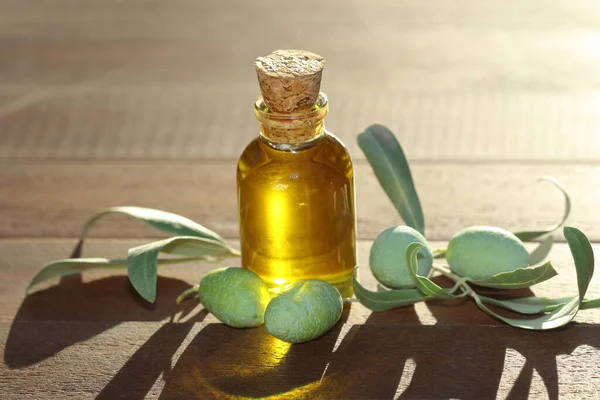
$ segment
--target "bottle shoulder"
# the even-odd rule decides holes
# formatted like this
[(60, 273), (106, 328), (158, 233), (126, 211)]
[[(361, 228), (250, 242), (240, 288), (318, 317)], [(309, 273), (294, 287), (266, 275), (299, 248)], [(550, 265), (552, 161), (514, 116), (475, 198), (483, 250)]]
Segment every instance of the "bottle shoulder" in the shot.
[(261, 145), (260, 138), (257, 137), (248, 144), (243, 151), (238, 161), (237, 168), (238, 179), (244, 177), (252, 171), (269, 162), (269, 158), (265, 150)]
[(351, 156), (350, 155), (345, 144), (334, 134), (330, 132), (327, 132), (327, 138), (329, 142), (329, 146), (330, 146), (335, 149), (339, 152), (348, 155), (349, 158)]
[(327, 155), (336, 163), (351, 168), (352, 166), (352, 159), (350, 154), (347, 148), (341, 140), (333, 134), (329, 133), (327, 135), (327, 147), (323, 153), (323, 154)]
[(276, 171), (286, 171), (296, 174), (302, 172), (305, 176), (316, 174), (322, 175), (328, 171), (352, 178), (352, 161), (348, 151), (339, 138), (327, 132), (321, 141), (309, 148), (296, 151), (289, 151), (279, 150), (271, 147), (260, 138), (256, 138), (247, 145), (238, 162), (238, 180), (243, 179), (252, 174), (271, 174)]

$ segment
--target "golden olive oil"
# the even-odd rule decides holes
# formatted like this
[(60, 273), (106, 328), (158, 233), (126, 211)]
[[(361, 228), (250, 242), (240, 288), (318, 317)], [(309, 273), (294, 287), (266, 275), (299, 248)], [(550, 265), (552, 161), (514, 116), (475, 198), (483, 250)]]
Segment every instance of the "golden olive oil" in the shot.
[(321, 279), (337, 285), (344, 295), (348, 295), (351, 286), (350, 281), (356, 263), (355, 250), (355, 222), (353, 172), (352, 163), (347, 151), (337, 138), (325, 132), (311, 147), (296, 151), (279, 150), (271, 147), (260, 138), (255, 139), (245, 150), (239, 162), (238, 173), (238, 193), (240, 212), (242, 259), (243, 266), (257, 273), (271, 286), (278, 286), (298, 280), (313, 278)]

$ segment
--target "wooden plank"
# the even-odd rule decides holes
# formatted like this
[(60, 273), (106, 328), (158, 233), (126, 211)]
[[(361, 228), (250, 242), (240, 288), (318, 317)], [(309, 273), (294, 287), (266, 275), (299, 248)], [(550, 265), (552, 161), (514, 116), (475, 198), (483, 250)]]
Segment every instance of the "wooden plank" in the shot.
[[(43, 265), (53, 260), (67, 258), (75, 245), (76, 240), (0, 240), (0, 268), (9, 279), (3, 279), (0, 283), (0, 320), (14, 321), (93, 321), (118, 323), (128, 321), (164, 321), (178, 312), (173, 300), (186, 288), (197, 283), (206, 272), (218, 266), (239, 266), (239, 259), (228, 259), (218, 264), (200, 263), (161, 267), (158, 288), (158, 299), (153, 307), (145, 303), (131, 289), (124, 272), (98, 271), (84, 274), (83, 279), (67, 279), (57, 286), (58, 279), (38, 286), (29, 297), (25, 297), (24, 290), (30, 280)], [(455, 303), (431, 303), (417, 310), (417, 316), (412, 312), (403, 311), (378, 314), (377, 322), (384, 324), (420, 323), (427, 324), (499, 324), (496, 320), (480, 312), (472, 303), (459, 301)], [(558, 277), (536, 286), (534, 290), (537, 296), (562, 297), (577, 293), (577, 282), (572, 260), (567, 244), (556, 244), (550, 258), (559, 273)], [(128, 239), (119, 240), (91, 239), (83, 252), (85, 257), (124, 258), (128, 248), (153, 240)], [(362, 266), (360, 276), (365, 286), (375, 290), (376, 282), (368, 270), (368, 258), (371, 242), (362, 240), (358, 244), (358, 263)], [(578, 314), (577, 321), (584, 323), (597, 323), (600, 319), (600, 310), (587, 310)], [(358, 324), (364, 323), (370, 314), (365, 308), (356, 306), (347, 321)], [(590, 283), (588, 298), (600, 298), (600, 273)], [(432, 248), (444, 247), (445, 242), (431, 242)], [(207, 317), (207, 322), (216, 322), (212, 317)], [(595, 245), (595, 251), (599, 251), (600, 247)]]
[[(600, 372), (597, 360), (600, 345), (597, 327), (579, 326), (547, 334), (517, 331), (507, 327), (476, 326), (364, 325), (346, 325), (338, 327), (319, 340), (290, 347), (273, 340), (263, 328), (238, 330), (218, 324), (191, 323), (175, 324), (126, 322), (88, 340), (76, 343), (50, 358), (31, 366), (0, 367), (0, 383), (4, 399), (37, 398), (147, 398), (221, 398), (234, 396), (259, 397), (278, 394), (283, 398), (390, 398), (400, 394), (410, 398), (478, 398), (595, 399), (600, 393), (596, 378)], [(93, 330), (105, 326), (97, 321), (83, 325), (72, 322), (41, 321), (18, 323), (22, 336), (22, 352), (8, 353), (11, 358), (33, 348), (27, 341), (38, 339), (41, 331), (53, 340), (60, 340), (59, 333)], [(0, 323), (0, 341), (5, 339), (8, 326)]]
[[(2, 162), (0, 170), (0, 237), (77, 237), (85, 221), (98, 210), (111, 206), (134, 205), (163, 209), (189, 217), (227, 237), (238, 237), (237, 206), (235, 183), (235, 160), (208, 162), (93, 162)], [(547, 183), (536, 184), (537, 177), (549, 175), (561, 180), (572, 195), (573, 211), (568, 223), (578, 227), (594, 240), (600, 240), (600, 219), (597, 190), (600, 179), (600, 168), (594, 165), (450, 163), (415, 163), (411, 166), (425, 214), (427, 238), (445, 241), (460, 228), (475, 225), (493, 225), (515, 230), (544, 228), (556, 222), (562, 214), (563, 202), (562, 195)], [(369, 165), (364, 162), (356, 162), (357, 209), (359, 238), (373, 239), (385, 228), (403, 223), (376, 180)], [(89, 233), (102, 237), (146, 237), (160, 235), (139, 222), (126, 217), (109, 216)]]
[[(549, 225), (561, 211), (561, 196), (547, 194), (548, 187), (528, 187), (540, 175), (555, 175), (568, 186), (575, 200), (572, 222), (597, 240), (597, 161), (599, 157), (597, 55), (598, 5), (587, 1), (475, 2), (462, 0), (431, 5), (419, 1), (367, 3), (357, 1), (305, 2), (303, 8), (263, 0), (249, 4), (187, 0), (72, 4), (65, 0), (29, 2), (7, 0), (0, 8), (0, 237), (75, 237), (86, 217), (104, 206), (129, 203), (169, 209), (189, 216), (232, 238), (237, 236), (233, 161), (256, 130), (250, 107), (257, 92), (250, 63), (255, 56), (279, 47), (305, 47), (324, 54), (330, 62), (325, 88), (333, 103), (328, 125), (346, 141), (356, 159), (362, 157), (354, 143), (356, 132), (375, 120), (394, 128), (412, 160), (445, 160), (451, 162), (416, 162), (414, 173), (425, 208), (430, 238), (446, 239), (461, 226), (485, 223), (516, 229)], [(374, 315), (355, 303), (338, 326), (321, 340), (290, 348), (272, 340), (263, 329), (237, 330), (226, 328), (188, 301), (174, 323), (165, 323), (177, 310), (171, 301), (184, 288), (195, 282), (214, 265), (198, 264), (162, 269), (157, 304), (149, 307), (136, 297), (123, 274), (92, 273), (45, 285), (25, 299), (22, 289), (44, 262), (69, 255), (75, 240), (0, 240), (0, 341), (4, 352), (0, 372), (0, 398), (189, 398), (280, 395), (284, 398), (456, 397), (461, 398), (598, 398), (598, 310), (583, 311), (569, 328), (549, 333), (524, 332), (502, 325), (476, 309), (471, 302), (451, 304), (435, 302)], [(360, 237), (369, 238), (399, 221), (364, 161), (357, 167)], [(551, 255), (561, 275), (535, 289), (537, 295), (557, 296), (574, 293), (576, 280), (567, 246), (561, 243)], [(108, 219), (93, 234), (106, 237), (141, 237), (155, 234), (126, 219)], [(142, 239), (91, 240), (86, 255), (121, 255)], [(370, 242), (359, 242), (359, 258), (364, 266)], [(365, 269), (362, 280), (373, 289), (375, 282)], [(600, 297), (597, 277), (588, 295)], [(194, 162), (198, 159), (225, 159), (230, 161)], [(527, 160), (550, 161), (534, 165)]]
[[(252, 105), (259, 92), (252, 75), (245, 84), (228, 83), (216, 88), (192, 82), (184, 85), (164, 84), (144, 85), (140, 87), (120, 86), (105, 87), (107, 79), (82, 83), (71, 88), (52, 88), (6, 92), (4, 103), (0, 85), (0, 159), (167, 159), (180, 160), (238, 158), (246, 145), (258, 134), (258, 124), (252, 113)], [(356, 142), (356, 135), (374, 122), (384, 123), (394, 130), (411, 160), (483, 160), (487, 161), (530, 160), (593, 162), (600, 160), (600, 113), (598, 92), (581, 94), (524, 92), (520, 93), (491, 92), (417, 93), (349, 87), (344, 83), (340, 85), (328, 84), (331, 112), (326, 125), (342, 139), (356, 159), (365, 159)], [(332, 65), (330, 74), (345, 73), (344, 67)]]
[[(153, 307), (143, 303), (133, 292), (123, 274), (111, 272), (85, 273), (82, 281), (72, 278), (43, 285), (25, 299), (22, 291), (30, 278), (45, 262), (68, 255), (76, 240), (0, 240), (0, 267), (5, 277), (0, 283), (0, 342), (4, 350), (4, 361), (0, 366), (0, 385), (2, 398), (92, 398), (99, 394), (101, 398), (209, 398), (227, 395), (256, 397), (282, 393), (285, 398), (388, 398), (400, 393), (410, 398), (420, 397), (491, 398), (523, 397), (580, 399), (597, 397), (600, 387), (594, 382), (600, 365), (590, 361), (598, 358), (600, 347), (598, 327), (600, 310), (583, 310), (567, 329), (542, 333), (522, 331), (501, 324), (476, 309), (471, 302), (449, 303), (436, 302), (373, 314), (357, 303), (346, 309), (342, 322), (320, 340), (290, 348), (270, 338), (263, 328), (242, 330), (226, 328), (190, 300), (178, 311), (173, 302), (175, 296), (216, 265), (199, 263), (161, 268), (157, 301)], [(559, 243), (550, 255), (560, 275), (534, 288), (535, 295), (556, 297), (576, 293), (576, 279), (567, 245)], [(86, 255), (119, 257), (130, 247), (139, 244), (140, 240), (91, 240), (85, 250)], [(370, 243), (361, 241), (359, 245), (359, 261), (365, 266)], [(600, 276), (596, 276), (590, 286), (589, 297), (600, 297)], [(371, 289), (376, 285), (372, 276), (363, 267), (360, 280)], [(235, 265), (235, 259), (219, 265)], [(595, 254), (600, 255), (600, 246), (595, 245)], [(438, 247), (445, 243), (435, 242), (431, 246)]]

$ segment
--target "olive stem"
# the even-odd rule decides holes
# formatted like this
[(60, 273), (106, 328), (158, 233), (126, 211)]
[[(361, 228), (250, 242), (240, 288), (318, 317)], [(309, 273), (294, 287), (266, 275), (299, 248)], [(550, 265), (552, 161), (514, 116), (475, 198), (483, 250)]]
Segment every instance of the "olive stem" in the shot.
[(469, 294), (467, 290), (471, 290), (467, 283), (467, 278), (456, 275), (451, 272), (445, 268), (440, 266), (434, 265), (432, 269), (438, 271), (442, 275), (450, 279), (455, 282), (454, 286), (451, 289), (451, 293), (454, 293), (459, 287), (463, 289), (463, 293), (458, 296), (464, 296)]
[(463, 277), (458, 276), (453, 273), (448, 269), (439, 265), (433, 265), (432, 270), (436, 270), (444, 276), (455, 281), (456, 281)]
[(448, 271), (444, 268), (439, 266), (435, 266), (433, 267), (443, 275), (451, 279), (455, 280), (455, 282), (460, 283), (460, 285), (463, 290), (463, 296), (469, 296), (475, 300), (479, 304), (481, 303), (480, 299), (477, 293), (468, 285), (466, 277), (460, 277)]
[(176, 302), (177, 305), (180, 305), (182, 301), (183, 301), (193, 293), (197, 294), (199, 287), (199, 285), (195, 285), (195, 286), (188, 288), (177, 297)]
[(444, 258), (447, 250), (446, 248), (440, 248), (438, 249), (437, 249), (432, 252), (435, 259)]

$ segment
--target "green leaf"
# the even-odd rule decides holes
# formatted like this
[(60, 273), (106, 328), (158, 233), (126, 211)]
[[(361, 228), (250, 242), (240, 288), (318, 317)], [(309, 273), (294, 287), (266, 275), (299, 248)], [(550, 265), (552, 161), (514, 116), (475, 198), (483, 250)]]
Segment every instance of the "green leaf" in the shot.
[(480, 295), (478, 295), (483, 303), (490, 304), (524, 314), (537, 314), (550, 312), (562, 306), (570, 301), (572, 297), (561, 298), (557, 299), (531, 296), (531, 297), (518, 298), (506, 300), (500, 300)]
[(541, 317), (533, 319), (520, 319), (504, 317), (492, 311), (484, 305), (479, 295), (475, 294), (473, 297), (480, 309), (492, 316), (514, 327), (531, 330), (545, 330), (557, 328), (565, 325), (573, 319), (577, 313), (579, 308), (579, 300), (577, 296), (573, 297), (566, 303)]
[(423, 234), (425, 229), (424, 218), (421, 206), (413, 181), (409, 165), (402, 149), (392, 132), (382, 125), (376, 124), (371, 126), (358, 136), (358, 144), (364, 153), (382, 187), (407, 225), (417, 230)]
[[(63, 277), (94, 269), (126, 269), (127, 265), (127, 260), (114, 260), (102, 258), (78, 258), (76, 259), (65, 259), (55, 261), (44, 266), (33, 278), (30, 282), (26, 290), (26, 294), (33, 286), (53, 278)], [(170, 259), (158, 260), (158, 264), (162, 265), (169, 264), (182, 263), (202, 259), (200, 258), (176, 258)]]
[(410, 305), (433, 298), (432, 296), (428, 296), (416, 289), (405, 289), (378, 291), (371, 291), (362, 286), (358, 280), (358, 268), (356, 266), (353, 277), (353, 286), (356, 298), (367, 308), (373, 311), (379, 312)]
[(164, 211), (148, 208), (130, 206), (112, 207), (101, 211), (89, 219), (84, 226), (80, 241), (74, 253), (74, 257), (81, 256), (81, 248), (86, 237), (89, 229), (98, 219), (105, 215), (113, 213), (121, 213), (133, 217), (142, 221), (154, 228), (166, 233), (178, 236), (188, 236), (199, 237), (209, 239), (223, 243), (229, 248), (233, 254), (239, 255), (238, 251), (231, 248), (227, 243), (220, 235), (189, 219), (182, 216)]
[(521, 268), (508, 272), (499, 273), (487, 279), (478, 281), (470, 280), (468, 281), (472, 283), (481, 286), (500, 289), (510, 289), (527, 288), (536, 284), (547, 280), (557, 275), (557, 274), (550, 262), (544, 264), (536, 267)]
[(522, 241), (530, 241), (550, 233), (558, 229), (564, 224), (570, 213), (571, 207), (571, 203), (570, 198), (566, 190), (557, 180), (551, 177), (543, 177), (538, 180), (541, 181), (547, 181), (553, 184), (557, 188), (561, 191), (564, 197), (565, 205), (563, 215), (561, 221), (554, 225), (544, 230), (515, 232), (514, 234)]
[(548, 236), (530, 253), (529, 260), (529, 265), (535, 265), (541, 263), (548, 255), (553, 245), (554, 241), (553, 236)]
[(196, 237), (173, 237), (154, 242), (129, 249), (127, 264), (128, 276), (131, 283), (138, 293), (146, 300), (153, 303), (156, 297), (157, 271), (157, 262), (159, 253), (163, 252), (171, 254), (188, 255), (192, 255), (198, 257), (222, 257), (230, 254), (230, 249), (220, 242), (206, 238)]
[(567, 241), (576, 266), (578, 286), (580, 301), (583, 301), (594, 272), (594, 253), (591, 245), (585, 234), (576, 228), (567, 226), (563, 228), (563, 233)]
[(600, 307), (600, 299), (595, 299), (591, 300), (585, 300), (581, 303), (580, 308), (581, 310), (597, 308)]
[(222, 243), (209, 239), (193, 237), (172, 237), (137, 247), (138, 248), (142, 248), (149, 247), (153, 248), (160, 243), (165, 243), (160, 252), (163, 253), (182, 256), (211, 258), (220, 258), (233, 255), (231, 253), (231, 249)]
[(406, 250), (406, 262), (412, 275), (415, 280), (418, 289), (426, 295), (437, 298), (449, 299), (454, 297), (453, 295), (426, 277), (422, 276), (418, 274), (418, 260), (417, 256), (420, 250), (426, 246), (421, 243), (415, 242), (409, 245)]
[(592, 308), (595, 306), (600, 306), (600, 301), (596, 300), (583, 300), (593, 274), (594, 264), (594, 258), (592, 246), (586, 236), (582, 232), (575, 228), (569, 227), (564, 227), (563, 232), (568, 243), (574, 260), (578, 279), (578, 290), (579, 294), (569, 299), (556, 299), (556, 302), (569, 300), (547, 314), (538, 318), (524, 320), (504, 317), (492, 311), (484, 305), (480, 296), (472, 291), (472, 296), (480, 309), (512, 326), (525, 329), (538, 330), (544, 330), (556, 328), (563, 326), (570, 322), (576, 315), (579, 310), (581, 305), (586, 308)]
[(552, 231), (545, 230), (542, 230), (538, 231), (527, 231), (515, 232), (514, 235), (523, 242), (528, 242), (545, 235), (551, 232)]

